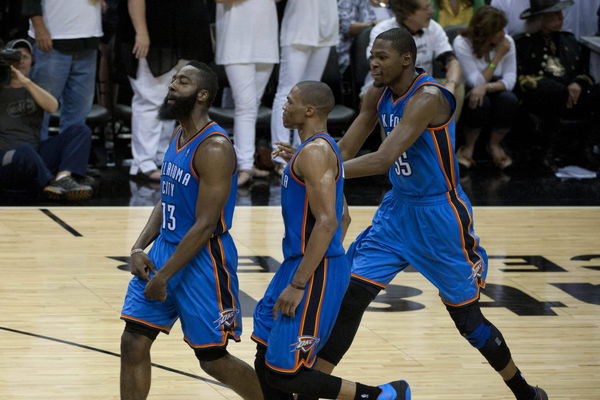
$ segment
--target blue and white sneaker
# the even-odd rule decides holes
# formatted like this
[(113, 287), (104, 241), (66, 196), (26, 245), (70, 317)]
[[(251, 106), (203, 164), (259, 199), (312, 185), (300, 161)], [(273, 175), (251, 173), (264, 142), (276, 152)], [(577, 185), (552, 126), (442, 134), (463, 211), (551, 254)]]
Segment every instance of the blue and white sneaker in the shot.
[(409, 384), (403, 380), (398, 380), (379, 386), (379, 388), (383, 390), (377, 398), (377, 400), (411, 400), (411, 392)]

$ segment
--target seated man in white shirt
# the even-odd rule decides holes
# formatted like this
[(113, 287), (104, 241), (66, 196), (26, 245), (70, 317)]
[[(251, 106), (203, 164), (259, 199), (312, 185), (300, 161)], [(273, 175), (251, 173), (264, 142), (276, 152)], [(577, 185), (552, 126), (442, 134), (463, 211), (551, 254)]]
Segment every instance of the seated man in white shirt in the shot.
[[(366, 55), (369, 59), (371, 48), (377, 35), (390, 29), (397, 28), (403, 25), (413, 35), (417, 48), (416, 68), (421, 68), (430, 75), (434, 75), (434, 62), (439, 62), (443, 65), (446, 72), (445, 79), (441, 79), (447, 89), (453, 93), (457, 100), (457, 106), (456, 115), (458, 119), (464, 98), (464, 87), (461, 83), (462, 71), (459, 63), (454, 54), (445, 31), (437, 22), (432, 19), (433, 11), (430, 0), (389, 0), (389, 6), (395, 16), (383, 21), (371, 29), (370, 38), (370, 43), (367, 49)], [(361, 93), (365, 93), (372, 82), (372, 77), (368, 73)]]

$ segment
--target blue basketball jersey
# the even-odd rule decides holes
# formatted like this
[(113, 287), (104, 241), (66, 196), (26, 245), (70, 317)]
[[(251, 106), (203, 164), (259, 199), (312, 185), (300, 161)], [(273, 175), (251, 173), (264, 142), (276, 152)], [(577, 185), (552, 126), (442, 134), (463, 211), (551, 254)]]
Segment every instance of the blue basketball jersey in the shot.
[(324, 257), (332, 257), (345, 254), (342, 242), (341, 222), (343, 211), (343, 167), (338, 147), (334, 140), (326, 133), (321, 133), (311, 137), (300, 145), (292, 158), (285, 168), (282, 177), (281, 200), (283, 217), (285, 225), (285, 234), (282, 245), (285, 259), (302, 256), (316, 220), (311, 212), (304, 182), (294, 174), (293, 169), (294, 162), (297, 156), (307, 144), (319, 138), (326, 140), (335, 152), (338, 162), (338, 175), (336, 179), (336, 215), (339, 224), (326, 252)]
[[(182, 128), (176, 133), (165, 154), (161, 171), (160, 185), (161, 189), (162, 217), (162, 224), (160, 233), (167, 242), (178, 243), (189, 230), (196, 221), (196, 205), (199, 187), (199, 180), (193, 165), (193, 159), (199, 145), (209, 136), (216, 135), (228, 137), (224, 130), (215, 122), (211, 122), (186, 143), (180, 143)], [(237, 191), (237, 173), (231, 175), (231, 188), (229, 196), (224, 208), (221, 212), (221, 216), (214, 235), (219, 235), (228, 231), (231, 227)]]
[(388, 174), (393, 187), (394, 192), (405, 196), (420, 197), (441, 194), (453, 189), (458, 185), (458, 165), (454, 157), (455, 127), (454, 113), (456, 106), (454, 96), (433, 78), (420, 70), (416, 70), (420, 73), (415, 79), (410, 87), (402, 96), (395, 98), (390, 88), (386, 87), (378, 103), (378, 111), (380, 123), (387, 137), (399, 122), (403, 115), (405, 105), (418, 89), (426, 85), (438, 87), (447, 98), (451, 108), (450, 119), (445, 124), (435, 127), (428, 127), (400, 158), (391, 167)]

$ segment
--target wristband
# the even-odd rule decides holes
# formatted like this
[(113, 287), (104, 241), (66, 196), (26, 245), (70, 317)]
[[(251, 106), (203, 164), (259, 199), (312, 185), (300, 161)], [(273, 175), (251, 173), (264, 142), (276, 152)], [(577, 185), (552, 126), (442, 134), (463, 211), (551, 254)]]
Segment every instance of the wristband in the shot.
[(488, 65), (490, 68), (495, 69), (497, 66), (498, 65), (492, 62), (491, 61)]
[(293, 288), (299, 290), (305, 290), (305, 287), (307, 286), (300, 286), (291, 282), (290, 285)]
[(144, 252), (144, 249), (140, 248), (136, 248), (131, 250), (130, 255), (131, 256), (137, 253), (141, 253)]

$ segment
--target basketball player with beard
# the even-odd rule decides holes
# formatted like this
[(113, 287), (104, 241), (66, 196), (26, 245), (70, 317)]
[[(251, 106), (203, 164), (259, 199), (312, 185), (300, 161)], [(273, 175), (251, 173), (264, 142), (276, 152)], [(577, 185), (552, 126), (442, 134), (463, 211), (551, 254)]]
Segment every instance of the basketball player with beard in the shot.
[[(121, 315), (126, 324), (121, 339), (121, 375), (120, 379), (121, 399), (144, 399), (148, 396), (151, 380), (150, 349), (159, 332), (168, 333), (176, 320), (180, 319), (185, 340), (194, 352), (203, 370), (238, 393), (243, 399), (262, 400), (261, 390), (254, 371), (250, 366), (227, 352), (228, 339), (239, 341), (242, 328), (241, 310), (238, 295), (237, 252), (230, 233), (236, 194), (236, 160), (233, 146), (224, 130), (208, 118), (208, 110), (217, 90), (217, 78), (213, 71), (203, 63), (191, 61), (174, 76), (159, 114), (161, 118), (178, 120), (180, 124), (173, 136), (164, 158), (160, 178), (161, 198), (131, 250), (131, 271), (134, 276), (130, 281)], [(145, 249), (152, 243), (152, 247), (146, 255)]]

